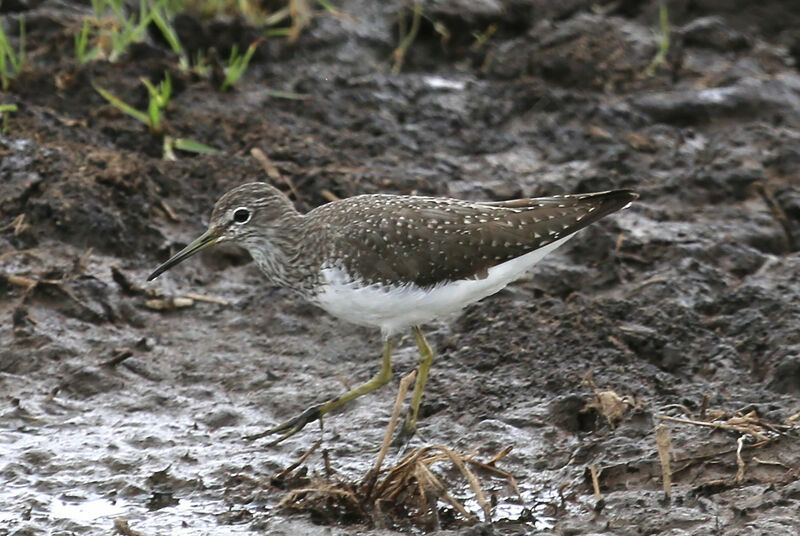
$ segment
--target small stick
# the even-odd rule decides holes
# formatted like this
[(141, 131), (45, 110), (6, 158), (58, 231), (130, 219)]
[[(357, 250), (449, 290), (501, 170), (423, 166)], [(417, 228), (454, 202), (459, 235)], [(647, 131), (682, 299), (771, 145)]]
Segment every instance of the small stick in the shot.
[(621, 249), (624, 241), (625, 235), (624, 233), (620, 233), (617, 238), (615, 246), (615, 252), (618, 253)]
[(323, 189), (319, 192), (322, 197), (323, 197), (329, 201), (333, 202), (339, 200), (340, 198), (334, 194), (334, 193), (327, 189)]
[(143, 289), (133, 283), (117, 264), (111, 264), (110, 268), (111, 270), (112, 278), (122, 290), (124, 292), (130, 294), (142, 294)]
[(230, 302), (222, 298), (221, 298), (193, 293), (186, 293), (181, 296), (186, 298), (198, 301), (223, 305), (229, 306)]
[(672, 447), (671, 434), (669, 429), (666, 425), (660, 424), (655, 427), (655, 434), (659, 458), (661, 463), (663, 488), (666, 496), (671, 497), (672, 472), (670, 462)]
[(130, 357), (134, 355), (134, 353), (131, 349), (127, 348), (118, 348), (115, 349), (111, 358), (101, 363), (101, 366), (113, 367), (121, 363)]
[(8, 224), (0, 229), (0, 231), (4, 231), (13, 228), (14, 230), (14, 236), (18, 236), (27, 226), (24, 222), (25, 218), (25, 214), (21, 213)]
[(737, 484), (742, 482), (744, 480), (745, 472), (745, 464), (741, 454), (744, 443), (745, 436), (743, 433), (737, 441), (737, 449), (736, 453), (737, 461), (737, 471), (735, 481)]
[(418, 464), (415, 469), (415, 475), (422, 489), (430, 488), (459, 512), (466, 520), (473, 520), (477, 517), (468, 512), (460, 502), (449, 494), (445, 486), (440, 479), (435, 476), (425, 464)]
[(603, 499), (602, 494), (600, 490), (599, 479), (599, 474), (596, 465), (590, 465), (589, 467), (595, 499), (599, 502)]
[(176, 222), (180, 221), (179, 217), (169, 205), (168, 205), (166, 201), (162, 199), (159, 203), (161, 207), (171, 221)]
[(785, 469), (790, 470), (792, 469), (782, 462), (771, 460), (763, 460), (758, 457), (754, 456), (751, 458), (754, 462), (765, 465), (778, 466), (782, 467)]
[(500, 469), (492, 465), (487, 464), (474, 459), (475, 458), (470, 458), (465, 461), (474, 466), (507, 479), (508, 483), (516, 494), (521, 497), (515, 478), (508, 472)]
[(277, 480), (283, 480), (303, 463), (322, 443), (322, 438), (320, 438), (304, 453), (293, 463), (291, 464), (285, 469), (273, 477)]
[(448, 456), (452, 462), (467, 480), (474, 494), (484, 513), (484, 521), (489, 524), (492, 518), (491, 513), (491, 507), (482, 490), (479, 481), (473, 472), (469, 470), (460, 457), (450, 449), (443, 447), (442, 450)]
[(386, 429), (381, 447), (373, 469), (368, 474), (366, 478), (369, 482), (365, 495), (369, 497), (382, 464), (388, 452), (391, 442), (392, 436), (396, 427), (402, 407), (403, 401), (409, 389), (410, 385), (416, 376), (415, 369), (401, 380), (396, 399), (389, 424)]
[(289, 188), (296, 200), (300, 200), (301, 198), (299, 193), (291, 179), (283, 175), (265, 153), (258, 148), (251, 149), (251, 154), (261, 165), (268, 177), (275, 181), (279, 180), (285, 183)]
[(763, 182), (756, 182), (755, 186), (758, 192), (771, 212), (774, 218), (779, 224), (783, 230), (786, 243), (786, 251), (790, 251), (794, 243), (794, 238), (792, 232), (791, 225), (785, 212), (772, 193), (768, 190)]
[(30, 289), (36, 285), (37, 281), (33, 279), (27, 277), (14, 275), (8, 275), (7, 277), (8, 283), (14, 286), (18, 286), (26, 288), (26, 290)]
[(710, 400), (710, 396), (707, 392), (703, 396), (700, 409), (700, 415), (701, 419), (706, 417), (706, 413), (709, 407)]
[(485, 465), (493, 465), (509, 454), (513, 450), (513, 446), (509, 445), (485, 463)]
[(322, 453), (326, 475), (330, 478), (335, 472), (331, 465), (329, 452), (326, 448)]
[(260, 164), (269, 178), (276, 181), (283, 180), (282, 175), (275, 165), (260, 148), (251, 148), (251, 154)]
[(659, 415), (659, 419), (668, 421), (714, 428), (722, 429), (749, 434), (762, 441), (769, 441), (769, 438), (753, 430), (750, 430), (745, 427), (732, 425), (725, 423), (720, 423), (699, 421), (695, 420), (678, 418), (664, 415)]

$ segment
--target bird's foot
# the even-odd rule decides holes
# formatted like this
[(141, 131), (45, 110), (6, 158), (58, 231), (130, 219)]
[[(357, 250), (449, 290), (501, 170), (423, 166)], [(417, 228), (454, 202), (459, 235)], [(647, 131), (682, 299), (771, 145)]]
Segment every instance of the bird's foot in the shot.
[(270, 442), (267, 446), (273, 446), (278, 444), (301, 430), (308, 424), (322, 418), (322, 405), (316, 405), (308, 408), (300, 414), (293, 418), (270, 429), (260, 433), (246, 436), (247, 440), (256, 440), (268, 436), (281, 433), (282, 435), (276, 439)]

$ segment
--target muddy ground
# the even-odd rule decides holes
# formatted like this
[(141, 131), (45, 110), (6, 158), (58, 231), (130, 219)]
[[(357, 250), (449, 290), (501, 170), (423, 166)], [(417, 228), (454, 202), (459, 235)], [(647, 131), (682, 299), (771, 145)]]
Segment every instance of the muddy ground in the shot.
[[(17, 104), (0, 147), (0, 534), (110, 534), (114, 528), (128, 534), (391, 534), (435, 528), (430, 512), (418, 519), (366, 518), (324, 499), (308, 510), (275, 507), (291, 488), (358, 481), (371, 466), (390, 414), (399, 379), (415, 366), (413, 337), (400, 341), (392, 384), (326, 419), (323, 444), (286, 478), (275, 479), (321, 436), (315, 425), (275, 447), (243, 439), (371, 376), (378, 367), (380, 334), (329, 317), (285, 291), (268, 287), (245, 252), (220, 248), (175, 268), (150, 285), (144, 279), (155, 266), (202, 231), (216, 197), (247, 180), (272, 180), (305, 210), (337, 197), (376, 192), (433, 194), (472, 199), (499, 199), (626, 187), (642, 194), (633, 206), (588, 228), (509, 289), (425, 328), (438, 353), (413, 447), (441, 444), (487, 460), (510, 445), (514, 449), (496, 465), (515, 476), (521, 496), (503, 479), (478, 471), (483, 487), (496, 503), (492, 525), (466, 520), (441, 500), (436, 506), (442, 530), (475, 534), (555, 534), (786, 535), (800, 532), (800, 91), (800, 9), (795, 2), (669, 1), (670, 45), (663, 64), (651, 65), (660, 43), (657, 2), (425, 1), (425, 17), (400, 73), (390, 73), (403, 2), (335, 1), (343, 16), (319, 10), (294, 45), (279, 37), (264, 42), (235, 92), (219, 93), (210, 79), (179, 70), (176, 57), (155, 32), (116, 61), (75, 62), (72, 39), (89, 7), (74, 2), (3, 2), (2, 20), (14, 43), (18, 17), (26, 18), (29, 65), (0, 96), (0, 102)], [(147, 95), (138, 77), (160, 78), (168, 69), (176, 89), (167, 117), (169, 134), (197, 139), (222, 151), (217, 155), (178, 154), (177, 161), (162, 160), (162, 140), (102, 100), (92, 82), (143, 109)], [(233, 43), (245, 48), (261, 31), (240, 18), (184, 16), (175, 24), (187, 48), (215, 48), (223, 59)], [(665, 497), (655, 431), (660, 424), (672, 438), (672, 496)], [(481, 511), (464, 479), (445, 463), (433, 467), (478, 518)], [(256, 147), (273, 163), (271, 179), (250, 152)], [(297, 92), (303, 99), (283, 99), (270, 90)], [(386, 465), (397, 463), (404, 451), (393, 448)], [(616, 416), (598, 402), (619, 402)], [(483, 43), (475, 39), (493, 26), (497, 30)]]

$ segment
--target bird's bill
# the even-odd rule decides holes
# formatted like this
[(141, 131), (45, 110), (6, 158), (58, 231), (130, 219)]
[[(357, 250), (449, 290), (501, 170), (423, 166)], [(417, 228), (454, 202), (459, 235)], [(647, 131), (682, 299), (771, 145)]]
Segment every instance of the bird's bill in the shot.
[(151, 281), (167, 270), (204, 249), (214, 245), (220, 241), (220, 233), (216, 230), (210, 229), (203, 234), (154, 270), (146, 280)]

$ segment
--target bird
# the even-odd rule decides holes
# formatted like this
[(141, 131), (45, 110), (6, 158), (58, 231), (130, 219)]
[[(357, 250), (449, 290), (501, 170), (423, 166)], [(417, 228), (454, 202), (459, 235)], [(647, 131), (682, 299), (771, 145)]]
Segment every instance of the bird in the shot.
[(639, 195), (628, 189), (501, 201), (472, 201), (441, 197), (383, 194), (360, 195), (329, 202), (302, 214), (282, 191), (266, 182), (250, 182), (231, 189), (216, 202), (206, 231), (158, 267), (147, 277), (149, 282), (182, 261), (215, 244), (229, 242), (245, 248), (271, 285), (288, 288), (333, 316), (355, 324), (381, 329), (383, 348), (380, 369), (371, 379), (329, 400), (311, 406), (298, 415), (253, 437), (279, 436), (269, 444), (277, 444), (341, 406), (388, 383), (392, 377), (391, 353), (396, 335), (411, 329), (420, 354), (413, 392), (401, 432), (407, 438), (415, 434), (423, 392), (435, 354), (419, 326), (500, 291), (588, 225), (631, 204)]

